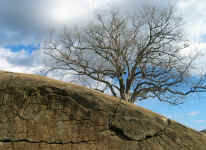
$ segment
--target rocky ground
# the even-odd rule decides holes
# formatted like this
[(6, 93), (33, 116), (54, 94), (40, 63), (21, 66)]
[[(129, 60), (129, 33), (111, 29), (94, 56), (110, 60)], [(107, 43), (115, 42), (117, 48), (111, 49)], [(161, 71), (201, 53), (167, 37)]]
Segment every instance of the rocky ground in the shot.
[(0, 76), (0, 150), (88, 150), (206, 150), (206, 138), (205, 134), (186, 127), (172, 120), (166, 118), (143, 108), (123, 102), (119, 99), (79, 86), (62, 82), (39, 76), (13, 73), (1, 71)]

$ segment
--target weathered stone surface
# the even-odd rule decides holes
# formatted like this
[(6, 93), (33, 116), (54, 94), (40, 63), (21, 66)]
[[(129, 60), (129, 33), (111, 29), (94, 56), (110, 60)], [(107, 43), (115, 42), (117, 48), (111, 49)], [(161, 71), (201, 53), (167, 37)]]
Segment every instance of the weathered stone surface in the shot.
[(121, 102), (120, 100), (83, 87), (58, 81), (43, 77), (32, 75), (20, 74), (5, 72), (0, 72), (0, 150), (88, 150), (206, 150), (206, 138), (205, 134), (195, 131), (180, 124), (150, 111), (134, 105)]
[(206, 129), (202, 130), (199, 132), (206, 133)]

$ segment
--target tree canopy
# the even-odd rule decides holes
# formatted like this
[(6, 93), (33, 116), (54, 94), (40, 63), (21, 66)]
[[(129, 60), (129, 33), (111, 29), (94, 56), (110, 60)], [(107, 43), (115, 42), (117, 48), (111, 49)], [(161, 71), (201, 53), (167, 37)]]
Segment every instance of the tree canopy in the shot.
[(205, 91), (205, 80), (203, 75), (195, 78), (190, 72), (195, 57), (187, 56), (183, 55), (183, 50), (189, 46), (182, 29), (182, 19), (176, 13), (174, 7), (170, 6), (161, 8), (151, 6), (149, 7), (143, 7), (134, 15), (126, 15), (117, 11), (111, 11), (105, 14), (97, 14), (95, 20), (84, 26), (71, 28), (66, 28), (59, 39), (49, 41), (46, 45), (45, 52), (51, 58), (50, 67), (51, 70), (68, 70), (78, 76), (83, 77), (96, 81), (104, 86), (103, 91), (109, 91), (112, 95), (133, 103), (137, 100), (142, 100), (150, 98), (154, 98), (166, 102), (173, 104), (177, 104), (182, 103), (185, 96), (195, 92), (201, 92)]

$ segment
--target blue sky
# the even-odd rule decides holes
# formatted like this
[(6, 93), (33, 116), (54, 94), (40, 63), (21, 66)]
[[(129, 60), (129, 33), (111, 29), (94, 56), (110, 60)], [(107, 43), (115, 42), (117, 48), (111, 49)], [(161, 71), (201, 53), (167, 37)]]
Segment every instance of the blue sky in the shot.
[(22, 50), (24, 50), (28, 52), (30, 54), (34, 51), (40, 49), (40, 45), (38, 43), (37, 45), (33, 44), (24, 45), (20, 44), (16, 44), (18, 45), (7, 45), (3, 47), (6, 49), (8, 49), (12, 51), (13, 52), (18, 52)]
[(186, 98), (184, 103), (180, 105), (174, 106), (172, 106), (166, 103), (164, 103), (157, 101), (151, 100), (147, 100), (140, 102), (139, 103), (140, 106), (147, 108), (155, 112), (163, 115), (171, 119), (181, 123), (187, 126), (188, 127), (193, 128), (197, 130), (201, 130), (206, 128), (206, 122), (205, 117), (206, 111), (205, 106), (206, 108), (206, 94), (201, 94), (197, 95), (193, 95)]
[[(113, 7), (119, 7), (120, 9), (131, 10), (135, 11), (136, 7), (142, 0), (98, 0), (76, 0), (75, 2), (71, 0), (61, 0), (61, 2), (57, 0), (37, 0), (33, 1), (23, 0), (9, 0), (5, 1), (0, 1), (0, 16), (1, 20), (0, 25), (0, 70), (4, 70), (16, 72), (39, 74), (44, 66), (44, 60), (46, 57), (41, 51), (40, 46), (48, 36), (51, 29), (58, 31), (65, 25), (72, 25), (78, 23), (85, 23), (85, 20), (89, 20), (94, 12), (99, 9)], [(184, 55), (189, 55), (194, 52), (200, 52), (202, 56), (198, 60), (196, 63), (197, 71), (195, 72), (196, 76), (200, 72), (205, 70), (206, 60), (205, 53), (206, 55), (206, 15), (205, 11), (206, 5), (206, 0), (182, 0), (165, 0), (164, 3), (168, 2), (177, 4), (177, 12), (183, 16), (186, 23), (185, 23), (183, 27), (188, 38), (189, 38), (191, 45), (184, 53)], [(153, 111), (159, 113), (184, 124), (189, 127), (193, 128), (197, 130), (206, 129), (206, 94), (202, 93), (203, 94), (186, 97), (184, 105), (173, 106), (166, 103), (161, 103), (157, 101), (151, 100), (142, 101), (137, 104)], [(50, 76), (57, 79), (63, 79), (61, 75), (57, 73), (52, 73)], [(159, 0), (148, 0), (149, 3), (163, 3)], [(69, 81), (71, 77), (68, 77), (63, 80)]]

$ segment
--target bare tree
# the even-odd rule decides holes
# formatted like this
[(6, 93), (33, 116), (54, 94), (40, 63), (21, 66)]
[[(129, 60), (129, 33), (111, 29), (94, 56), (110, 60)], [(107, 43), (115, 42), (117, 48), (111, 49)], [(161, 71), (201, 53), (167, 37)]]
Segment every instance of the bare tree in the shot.
[(204, 78), (202, 76), (197, 79), (189, 74), (194, 57), (187, 57), (182, 55), (182, 51), (188, 46), (188, 41), (185, 39), (184, 34), (181, 29), (182, 25), (182, 19), (176, 15), (174, 8), (169, 6), (169, 7), (160, 8), (154, 7), (144, 7), (136, 14), (132, 16), (124, 15), (117, 11), (112, 11), (106, 14), (98, 14), (96, 20), (84, 27), (65, 29), (63, 33), (59, 39), (53, 40), (46, 44), (46, 48), (45, 53), (49, 56), (54, 63), (50, 62), (51, 70), (55, 70), (59, 69), (72, 71), (76, 75), (88, 78), (103, 84), (105, 89), (109, 90), (112, 94), (112, 95), (133, 103), (137, 100), (142, 100), (150, 98), (155, 98), (173, 104), (178, 104), (183, 102), (182, 100), (185, 96), (195, 92), (201, 92), (205, 91)]

